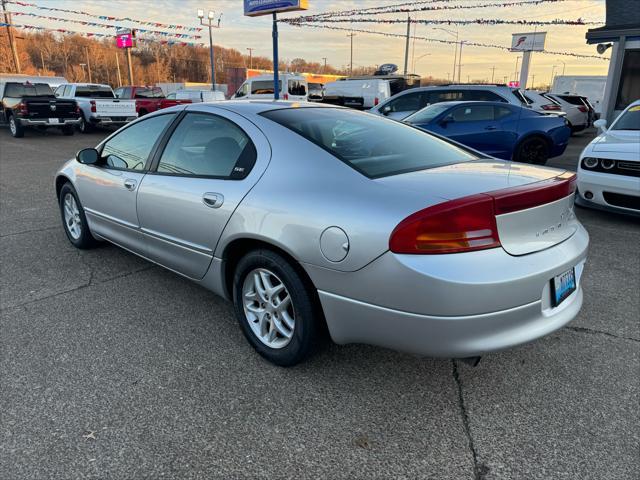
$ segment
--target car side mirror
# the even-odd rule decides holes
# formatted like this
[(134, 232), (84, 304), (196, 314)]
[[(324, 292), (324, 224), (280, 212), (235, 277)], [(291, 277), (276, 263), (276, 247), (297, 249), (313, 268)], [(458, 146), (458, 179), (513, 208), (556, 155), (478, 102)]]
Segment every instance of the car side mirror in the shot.
[(450, 115), (448, 115), (446, 116), (440, 120), (439, 124), (444, 127), (446, 127), (448, 123), (453, 123), (454, 121), (453, 117)]
[(606, 119), (598, 119), (593, 123), (594, 127), (595, 127), (600, 130), (601, 133), (603, 133), (607, 130), (606, 127), (607, 123)]
[(98, 151), (94, 148), (86, 148), (79, 151), (76, 155), (76, 159), (79, 163), (89, 165), (93, 165), (98, 163), (99, 159), (99, 155)]

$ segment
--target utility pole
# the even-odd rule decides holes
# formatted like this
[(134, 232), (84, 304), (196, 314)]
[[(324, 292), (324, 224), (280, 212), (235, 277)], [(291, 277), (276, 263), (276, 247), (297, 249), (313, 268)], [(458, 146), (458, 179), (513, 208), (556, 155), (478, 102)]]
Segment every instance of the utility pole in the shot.
[(462, 63), (461, 65), (462, 51), (464, 41), (460, 41), (459, 53), (458, 68), (458, 83), (460, 83), (461, 69)]
[(323, 61), (324, 61), (324, 65), (323, 68), (322, 73), (325, 73), (326, 69), (327, 61), (327, 57), (322, 57)]
[(496, 69), (495, 65), (494, 65), (491, 70), (492, 70), (491, 82), (490, 83), (494, 84), (494, 79), (495, 67)]
[(90, 61), (88, 51), (88, 47), (85, 46), (84, 49), (86, 58), (86, 62), (88, 73), (88, 77), (89, 83), (92, 83), (92, 77)]
[(127, 61), (128, 73), (129, 81), (129, 85), (134, 85), (133, 78), (132, 66), (131, 53), (130, 54), (131, 48), (126, 48), (127, 56), (126, 54)]
[(12, 53), (13, 58), (13, 62), (16, 70), (16, 73), (21, 74), (21, 68), (16, 46), (15, 40), (13, 36), (13, 33), (11, 25), (11, 15), (7, 12), (6, 7), (6, 0), (1, 0), (1, 4), (3, 12), (4, 18), (4, 23), (7, 24), (6, 28), (9, 42)]
[(407, 20), (407, 24), (406, 43), (405, 48), (404, 69), (405, 76), (408, 72), (408, 64), (409, 44), (410, 36), (411, 20), (409, 15), (408, 14)]
[(44, 59), (43, 52), (41, 48), (40, 52), (43, 74), (46, 69)]
[(253, 68), (252, 63), (252, 53), (254, 49), (255, 48), (247, 47), (247, 49), (249, 52), (249, 68), (251, 69)]
[(116, 50), (115, 54), (117, 70), (118, 84), (119, 87), (123, 86), (122, 85), (121, 73), (120, 69), (119, 58), (118, 52)]
[[(347, 37), (350, 37), (350, 64), (349, 75), (352, 76), (353, 72), (353, 37), (357, 35), (353, 32), (349, 34), (348, 33)], [(325, 63), (326, 65), (326, 61), (325, 59)]]

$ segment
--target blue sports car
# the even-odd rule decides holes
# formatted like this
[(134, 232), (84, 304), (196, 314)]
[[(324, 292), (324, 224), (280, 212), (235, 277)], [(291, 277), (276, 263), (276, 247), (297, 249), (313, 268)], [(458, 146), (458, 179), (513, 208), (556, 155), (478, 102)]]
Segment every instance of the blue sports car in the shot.
[(528, 163), (543, 165), (548, 159), (562, 154), (567, 146), (571, 130), (564, 118), (556, 115), (545, 115), (524, 107), (498, 102), (453, 101), (433, 104), (407, 117), (403, 121), (420, 128), (443, 136), (494, 157)]

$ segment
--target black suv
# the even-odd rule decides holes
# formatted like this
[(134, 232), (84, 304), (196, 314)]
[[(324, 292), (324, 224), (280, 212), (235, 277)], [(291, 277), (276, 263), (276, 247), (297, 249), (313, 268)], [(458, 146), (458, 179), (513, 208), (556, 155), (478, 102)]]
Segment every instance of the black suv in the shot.
[(24, 134), (24, 127), (33, 126), (41, 128), (55, 127), (60, 128), (65, 135), (74, 135), (74, 126), (80, 122), (80, 111), (75, 100), (57, 99), (49, 85), (44, 83), (34, 83), (6, 82), (0, 84), (0, 122), (8, 123), (12, 136), (21, 138)]

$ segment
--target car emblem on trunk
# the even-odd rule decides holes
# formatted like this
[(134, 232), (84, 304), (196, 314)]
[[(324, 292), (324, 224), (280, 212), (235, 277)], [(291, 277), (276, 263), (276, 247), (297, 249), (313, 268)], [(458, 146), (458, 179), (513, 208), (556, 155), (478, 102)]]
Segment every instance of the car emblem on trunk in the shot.
[(53, 111), (55, 111), (57, 107), (55, 106), (57, 105), (54, 104), (50, 105), (50, 109)]

